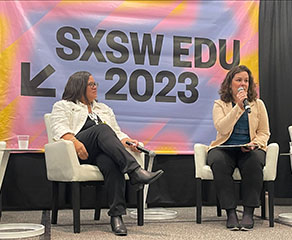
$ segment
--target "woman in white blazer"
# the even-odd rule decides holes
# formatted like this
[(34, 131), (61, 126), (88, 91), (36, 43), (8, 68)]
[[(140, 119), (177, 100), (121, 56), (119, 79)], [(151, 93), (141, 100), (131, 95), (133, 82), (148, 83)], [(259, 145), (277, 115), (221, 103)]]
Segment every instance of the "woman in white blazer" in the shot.
[[(127, 235), (127, 229), (123, 222), (122, 215), (126, 215), (125, 186), (125, 181), (124, 174), (127, 173), (132, 184), (149, 184), (155, 181), (162, 175), (163, 171), (149, 172), (141, 168), (135, 159), (124, 147), (130, 147), (134, 151), (138, 151), (136, 147), (139, 141), (130, 138), (127, 134), (123, 133), (118, 125), (114, 114), (111, 108), (104, 104), (96, 101), (98, 84), (94, 80), (93, 76), (89, 72), (83, 71), (72, 74), (67, 83), (61, 100), (54, 104), (51, 116), (51, 126), (54, 140), (63, 139), (73, 141), (80, 163), (92, 164), (98, 166), (104, 176), (105, 186), (107, 190), (107, 196), (109, 207), (108, 215), (111, 217), (111, 223), (112, 231), (117, 235)], [(132, 146), (127, 146), (126, 142), (132, 143)]]

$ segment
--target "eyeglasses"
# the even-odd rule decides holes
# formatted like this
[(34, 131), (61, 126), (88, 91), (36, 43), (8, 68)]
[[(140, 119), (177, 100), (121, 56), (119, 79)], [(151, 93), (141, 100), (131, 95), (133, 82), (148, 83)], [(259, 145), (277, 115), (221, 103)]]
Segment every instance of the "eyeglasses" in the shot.
[(90, 82), (89, 84), (88, 82), (88, 86), (92, 88), (97, 87), (98, 87), (98, 83), (94, 82)]

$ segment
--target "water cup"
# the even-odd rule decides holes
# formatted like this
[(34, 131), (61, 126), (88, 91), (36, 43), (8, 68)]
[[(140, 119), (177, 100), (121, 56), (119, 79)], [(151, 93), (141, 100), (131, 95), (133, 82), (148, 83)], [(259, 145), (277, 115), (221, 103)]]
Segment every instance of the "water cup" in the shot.
[(18, 140), (18, 145), (19, 149), (28, 149), (29, 143), (29, 135), (19, 135), (17, 136)]

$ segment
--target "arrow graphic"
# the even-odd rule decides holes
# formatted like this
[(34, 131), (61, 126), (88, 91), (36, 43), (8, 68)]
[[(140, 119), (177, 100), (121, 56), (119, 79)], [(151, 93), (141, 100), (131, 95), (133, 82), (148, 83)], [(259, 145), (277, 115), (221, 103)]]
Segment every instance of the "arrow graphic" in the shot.
[(38, 88), (39, 85), (46, 80), (49, 76), (55, 72), (55, 70), (50, 64), (48, 65), (42, 70), (32, 79), (30, 81), (30, 63), (28, 62), (22, 62), (21, 65), (21, 95), (24, 96), (32, 96), (51, 97), (55, 97), (56, 95), (56, 89), (46, 88)]

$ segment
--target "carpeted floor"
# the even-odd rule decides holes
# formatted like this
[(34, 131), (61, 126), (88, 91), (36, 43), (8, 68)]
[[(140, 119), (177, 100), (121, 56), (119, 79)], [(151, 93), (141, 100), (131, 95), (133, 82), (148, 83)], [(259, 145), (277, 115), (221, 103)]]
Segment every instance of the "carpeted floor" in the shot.
[[(101, 218), (98, 222), (93, 220), (94, 210), (81, 210), (81, 234), (73, 234), (72, 217), (72, 211), (68, 210), (59, 210), (58, 225), (50, 225), (50, 211), (4, 211), (2, 214), (1, 223), (42, 223), (46, 228), (45, 234), (36, 237), (24, 238), (32, 240), (70, 240), (74, 239), (79, 240), (87, 240), (100, 239), (104, 240), (117, 239), (146, 239), (165, 239), (169, 240), (190, 239), (205, 239), (203, 240), (214, 239), (234, 240), (241, 239), (254, 239), (258, 240), (263, 239), (292, 239), (292, 224), (284, 224), (278, 221), (278, 215), (281, 213), (292, 212), (292, 206), (275, 206), (275, 226), (270, 229), (268, 220), (262, 220), (260, 217), (260, 208), (255, 211), (255, 228), (251, 231), (246, 232), (242, 231), (235, 232), (226, 229), (225, 224), (226, 216), (223, 210), (223, 217), (216, 217), (216, 207), (203, 207), (202, 224), (196, 224), (195, 219), (195, 208), (168, 208), (177, 212), (177, 217), (169, 220), (145, 220), (144, 226), (137, 226), (136, 218), (135, 220), (128, 215), (123, 217), (128, 229), (128, 236), (122, 237), (115, 236), (111, 231), (107, 214), (107, 209), (102, 209)], [(238, 208), (238, 215), (241, 220), (242, 208)]]

